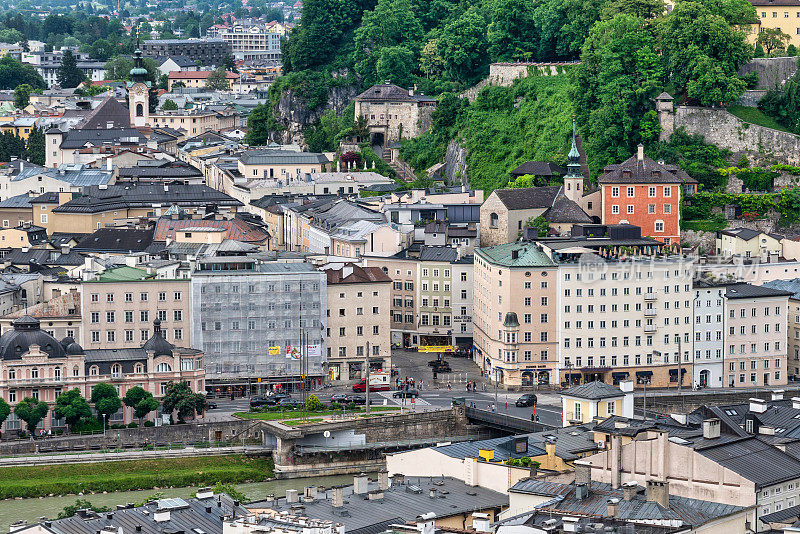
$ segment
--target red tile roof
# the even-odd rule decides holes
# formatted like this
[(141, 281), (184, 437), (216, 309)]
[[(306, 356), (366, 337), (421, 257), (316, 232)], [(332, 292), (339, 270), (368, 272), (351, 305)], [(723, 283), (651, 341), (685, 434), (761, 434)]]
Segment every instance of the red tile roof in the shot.
[(344, 269), (326, 269), (327, 284), (350, 284), (361, 283), (384, 282), (391, 282), (392, 280), (380, 267), (362, 267), (348, 262), (344, 267), (353, 270), (347, 276), (343, 276)]
[(224, 220), (205, 220), (160, 218), (157, 223), (154, 235), (154, 241), (164, 241), (168, 238), (175, 239), (175, 231), (187, 228), (196, 228), (200, 227), (212, 229), (222, 229), (227, 231), (227, 238), (238, 241), (257, 244), (263, 242), (268, 238), (268, 234), (263, 230), (254, 225), (238, 219)]

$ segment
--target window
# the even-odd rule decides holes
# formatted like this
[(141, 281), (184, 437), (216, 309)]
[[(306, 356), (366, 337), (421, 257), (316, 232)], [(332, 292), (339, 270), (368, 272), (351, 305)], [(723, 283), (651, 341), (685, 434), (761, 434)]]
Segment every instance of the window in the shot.
[(627, 187), (627, 197), (632, 198), (634, 197), (634, 191), (635, 193), (634, 187), (629, 187), (631, 186)]
[(612, 205), (612, 214), (619, 214), (619, 205)]
[(611, 189), (611, 196), (614, 197), (619, 197), (619, 191), (620, 191), (618, 186), (613, 186)]
[(656, 221), (654, 231), (657, 232), (664, 232), (664, 222), (662, 221)]
[(648, 190), (648, 197), (652, 197), (651, 198), (656, 196), (656, 187), (649, 187)]
[(630, 204), (628, 205), (627, 206), (627, 214), (634, 214), (634, 205)]
[(172, 372), (172, 369), (169, 363), (164, 362), (160, 362), (156, 367), (156, 371), (155, 372), (159, 373), (163, 373)]

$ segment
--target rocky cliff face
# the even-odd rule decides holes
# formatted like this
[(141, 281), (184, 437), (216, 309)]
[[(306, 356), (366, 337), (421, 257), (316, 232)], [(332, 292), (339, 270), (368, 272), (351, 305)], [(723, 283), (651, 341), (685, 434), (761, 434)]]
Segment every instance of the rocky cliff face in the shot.
[(275, 109), (275, 117), (284, 129), (276, 134), (274, 141), (285, 144), (297, 144), (307, 149), (302, 130), (319, 120), (326, 111), (332, 110), (339, 116), (349, 104), (359, 93), (358, 87), (353, 84), (341, 87), (331, 87), (328, 91), (328, 100), (325, 105), (313, 109), (309, 109), (304, 98), (299, 95), (296, 90), (290, 89), (282, 93)]
[(451, 140), (448, 144), (445, 156), (445, 175), (448, 184), (458, 185), (463, 184), (469, 184), (469, 176), (467, 168), (467, 149), (462, 146), (455, 140)]

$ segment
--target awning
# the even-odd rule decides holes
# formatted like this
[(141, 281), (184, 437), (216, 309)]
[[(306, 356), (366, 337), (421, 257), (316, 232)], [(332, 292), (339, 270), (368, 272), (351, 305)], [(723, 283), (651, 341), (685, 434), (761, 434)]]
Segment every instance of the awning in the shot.
[[(678, 373), (678, 369), (670, 369), (668, 373), (673, 374), (677, 375)], [(681, 368), (681, 374), (685, 374), (687, 371), (687, 369), (685, 368)]]
[(636, 371), (636, 376), (652, 376), (654, 372), (647, 370), (644, 371)]
[(567, 376), (573, 378), (578, 378), (582, 377), (582, 374), (580, 373), (571, 373), (567, 374)]
[(630, 373), (628, 372), (612, 372), (612, 377), (617, 378), (621, 378), (628, 377)]

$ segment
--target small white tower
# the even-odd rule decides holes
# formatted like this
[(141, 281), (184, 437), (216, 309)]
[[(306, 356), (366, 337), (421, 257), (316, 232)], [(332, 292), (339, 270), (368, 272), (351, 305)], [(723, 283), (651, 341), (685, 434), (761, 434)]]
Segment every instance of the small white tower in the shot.
[(573, 128), (572, 145), (568, 157), (567, 173), (564, 179), (564, 193), (567, 198), (579, 204), (584, 192), (584, 178), (581, 173), (579, 160), (580, 156), (576, 143), (575, 125), (573, 119)]

